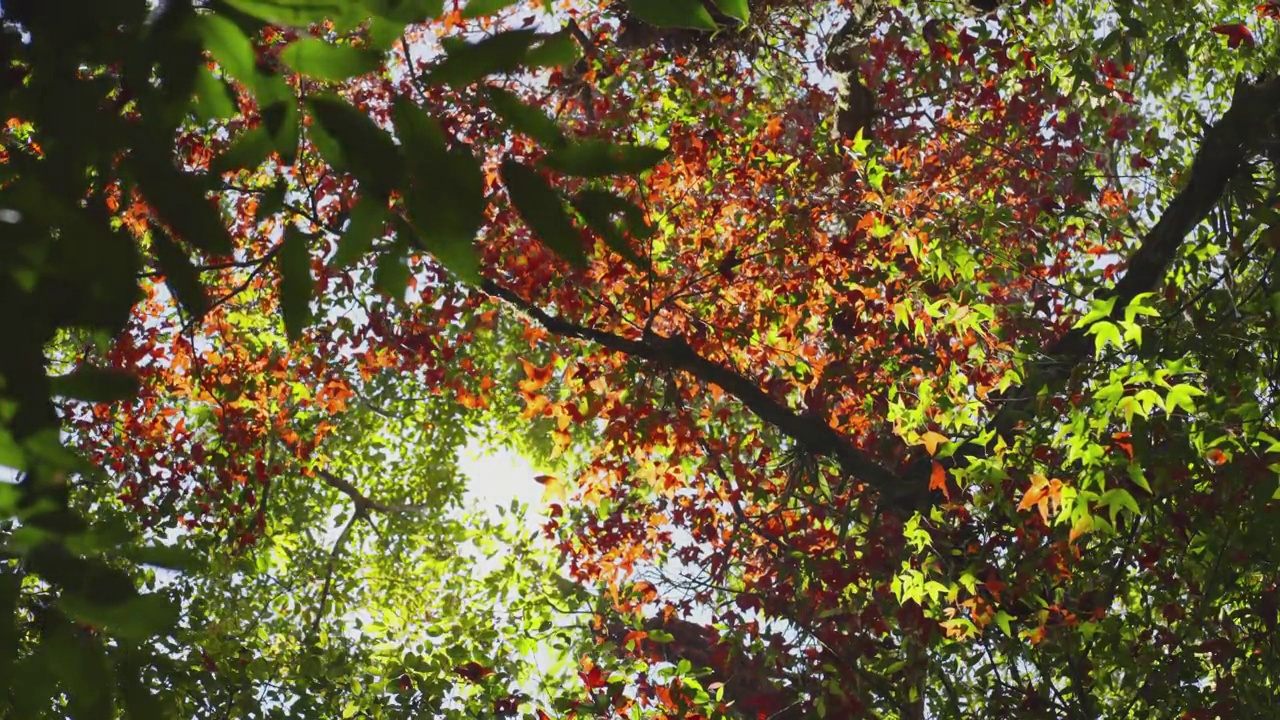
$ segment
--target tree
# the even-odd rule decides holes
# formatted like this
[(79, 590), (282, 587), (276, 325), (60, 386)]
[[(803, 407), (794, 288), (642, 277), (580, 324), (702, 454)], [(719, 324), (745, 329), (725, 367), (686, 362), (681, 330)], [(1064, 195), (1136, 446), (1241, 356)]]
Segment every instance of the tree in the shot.
[[(1043, 4), (949, 8), (901, 3), (701, 2), (573, 4), (554, 15), (507, 3), (365, 3), (322, 21), (334, 8), (238, 1), (201, 8), (170, 2), (157, 17), (122, 1), (62, 40), (63, 22), (36, 4), (12, 10), (16, 119), (8, 123), (5, 202), (20, 218), (5, 328), (18, 349), (0, 370), (10, 402), (4, 461), (26, 473), (4, 501), (19, 522), (6, 538), (20, 684), (10, 685), (13, 713), (108, 714), (116, 698), (87, 691), (84, 678), (114, 671), (129, 713), (140, 696), (188, 715), (320, 714), (601, 717), (1265, 716), (1275, 692), (1277, 417), (1276, 114), (1275, 8)], [(545, 529), (572, 581), (515, 529), (448, 514), (462, 492), (451, 458), (475, 431), (517, 443), (572, 492), (549, 506)], [(518, 552), (479, 583), (469, 579), (470, 545), (498, 541)], [(187, 570), (164, 590), (136, 595), (137, 564), (162, 560)], [(569, 664), (540, 679), (530, 656), (543, 636)], [(90, 130), (82, 120), (107, 99), (122, 118)], [(95, 648), (90, 664), (58, 664), (81, 646)], [(445, 627), (462, 637), (427, 652)], [(403, 619), (441, 612), (446, 624)]]

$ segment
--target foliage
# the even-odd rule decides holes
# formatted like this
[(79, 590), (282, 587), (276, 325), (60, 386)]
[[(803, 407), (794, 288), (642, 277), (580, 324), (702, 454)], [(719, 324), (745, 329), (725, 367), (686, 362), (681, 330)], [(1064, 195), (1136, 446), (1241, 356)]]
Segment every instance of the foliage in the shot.
[[(0, 673), (6, 717), (1149, 717), (1267, 717), (1277, 690), (1280, 289), (1273, 284), (1280, 244), (1280, 29), (1274, 4), (978, 3), (719, 1), (585, 2), (220, 0), (206, 3), (106, 0), (73, 21), (46, 2), (6, 2), (0, 206), (4, 353), (0, 355), (0, 463), (18, 472), (0, 491)], [(518, 504), (497, 514), (466, 506), (457, 453), (473, 438), (515, 446), (543, 469), (547, 495), (539, 533)]]

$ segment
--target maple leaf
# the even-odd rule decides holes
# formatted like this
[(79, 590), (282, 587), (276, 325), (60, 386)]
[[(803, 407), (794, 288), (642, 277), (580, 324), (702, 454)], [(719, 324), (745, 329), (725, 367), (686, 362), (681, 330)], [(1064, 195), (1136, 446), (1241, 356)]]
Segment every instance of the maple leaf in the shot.
[(1031, 487), (1027, 491), (1017, 507), (1018, 511), (1027, 511), (1033, 507), (1037, 508), (1043, 520), (1048, 524), (1051, 510), (1061, 506), (1061, 498), (1063, 486), (1062, 482), (1057, 479), (1050, 480), (1039, 474), (1033, 474)]
[(606, 677), (600, 668), (593, 663), (588, 658), (584, 657), (581, 662), (584, 670), (578, 673), (579, 676), (588, 690), (592, 690), (607, 685), (607, 681)]
[(521, 359), (522, 364), (526, 379), (518, 382), (518, 388), (526, 397), (539, 391), (549, 382), (552, 376), (553, 366), (537, 367), (527, 360)]
[(931, 457), (936, 455), (938, 445), (949, 441), (949, 438), (935, 431), (928, 431), (920, 436), (920, 440), (925, 446)]
[(1237, 48), (1243, 44), (1248, 47), (1252, 47), (1256, 44), (1256, 40), (1250, 30), (1242, 23), (1237, 23), (1233, 24), (1225, 24), (1214, 26), (1212, 32), (1223, 35), (1227, 38), (1229, 48), (1233, 49)]
[(765, 132), (768, 137), (772, 139), (775, 139), (781, 136), (783, 132), (783, 127), (781, 119), (775, 116), (776, 117), (771, 118), (766, 127)]
[(664, 706), (671, 710), (676, 710), (678, 707), (671, 695), (670, 689), (665, 686), (658, 686), (654, 687), (655, 696), (657, 696)]
[(950, 500), (950, 494), (946, 480), (947, 476), (946, 472), (942, 465), (937, 462), (933, 462), (929, 487), (930, 490), (937, 490), (942, 492), (945, 499)]
[(486, 676), (493, 674), (493, 670), (482, 665), (475, 661), (472, 661), (459, 665), (454, 668), (454, 673), (464, 678), (473, 683), (477, 683)]
[(534, 481), (544, 486), (544, 492), (542, 498), (542, 503), (547, 504), (554, 499), (563, 502), (567, 500), (567, 489), (565, 483), (553, 476), (542, 474), (534, 477)]

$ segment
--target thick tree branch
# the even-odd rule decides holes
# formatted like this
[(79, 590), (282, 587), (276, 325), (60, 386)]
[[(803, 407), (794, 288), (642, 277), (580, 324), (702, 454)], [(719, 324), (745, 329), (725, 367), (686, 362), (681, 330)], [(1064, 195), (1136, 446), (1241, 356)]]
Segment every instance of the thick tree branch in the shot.
[(883, 0), (865, 0), (855, 4), (845, 22), (831, 38), (824, 54), (824, 62), (832, 73), (836, 88), (836, 115), (835, 132), (838, 137), (850, 140), (868, 129), (876, 111), (876, 97), (862, 82), (858, 72), (858, 65), (865, 48), (865, 44), (887, 6)]
[[(1256, 84), (1238, 82), (1230, 109), (1207, 131), (1191, 166), (1187, 183), (1175, 196), (1157, 223), (1148, 231), (1127, 263), (1127, 270), (1113, 288), (1101, 294), (1101, 298), (1116, 298), (1112, 319), (1122, 317), (1125, 308), (1139, 294), (1155, 290), (1166, 274), (1183, 241), (1217, 204), (1251, 150), (1262, 140), (1272, 118), (1280, 112), (1280, 77)], [(1028, 370), (1026, 384), (1003, 395), (1001, 408), (988, 424), (988, 430), (994, 430), (1008, 440), (1019, 422), (1027, 417), (1035, 399), (1043, 388), (1061, 386), (1078, 364), (1088, 357), (1092, 344), (1085, 326), (1070, 331), (1044, 348), (1042, 355)], [(955, 457), (957, 464), (981, 456), (986, 449), (974, 447)]]
[[(900, 476), (883, 467), (820, 417), (801, 414), (765, 393), (755, 382), (729, 368), (700, 356), (682, 337), (665, 337), (649, 334), (639, 341), (581, 325), (552, 315), (492, 280), (483, 282), (482, 290), (515, 306), (555, 335), (593, 342), (617, 352), (653, 362), (665, 368), (687, 372), (702, 381), (712, 383), (739, 400), (759, 418), (815, 453), (834, 457), (846, 473), (878, 489), (889, 506), (904, 510), (927, 508), (930, 497), (928, 487), (930, 463), (915, 463)], [(1164, 276), (1182, 242), (1219, 201), (1227, 185), (1280, 108), (1280, 78), (1257, 84), (1239, 83), (1231, 107), (1207, 133), (1190, 169), (1188, 182), (1142, 240), (1121, 280), (1104, 296), (1117, 298), (1113, 317), (1122, 316), (1124, 309), (1135, 296), (1154, 289)], [(1091, 346), (1086, 327), (1074, 329), (1046, 347), (1041, 356), (1029, 369), (1027, 382), (1002, 396), (1002, 406), (987, 426), (1008, 438), (1020, 420), (1026, 418), (1038, 393), (1044, 388), (1061, 384), (1087, 355)], [(986, 448), (971, 444), (946, 462), (946, 466), (960, 466), (985, 454)]]
[(896, 475), (879, 464), (818, 416), (800, 414), (785, 404), (771, 397), (752, 380), (720, 364), (702, 357), (681, 337), (664, 337), (651, 333), (642, 340), (636, 340), (577, 324), (549, 314), (512, 291), (492, 281), (485, 281), (481, 286), (484, 291), (517, 307), (554, 335), (593, 342), (620, 353), (650, 361), (664, 368), (686, 372), (702, 381), (714, 384), (740, 401), (760, 419), (815, 453), (835, 458), (846, 473), (886, 493), (894, 493), (898, 480)]

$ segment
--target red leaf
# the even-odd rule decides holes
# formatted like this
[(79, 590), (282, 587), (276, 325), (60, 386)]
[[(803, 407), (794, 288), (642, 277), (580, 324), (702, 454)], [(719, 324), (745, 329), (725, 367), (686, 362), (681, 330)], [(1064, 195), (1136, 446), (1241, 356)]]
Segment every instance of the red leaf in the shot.
[(474, 661), (473, 661), (454, 667), (454, 672), (458, 675), (474, 683), (478, 683), (482, 678), (493, 673), (493, 670), (485, 667)]
[(588, 690), (592, 690), (603, 687), (607, 685), (606, 677), (599, 667), (590, 662), (587, 658), (583, 659), (584, 672), (579, 672), (578, 675)]
[(1243, 44), (1249, 47), (1253, 47), (1256, 43), (1255, 39), (1250, 30), (1242, 23), (1218, 25), (1212, 28), (1212, 32), (1226, 36), (1228, 41), (1228, 47), (1234, 49)]

